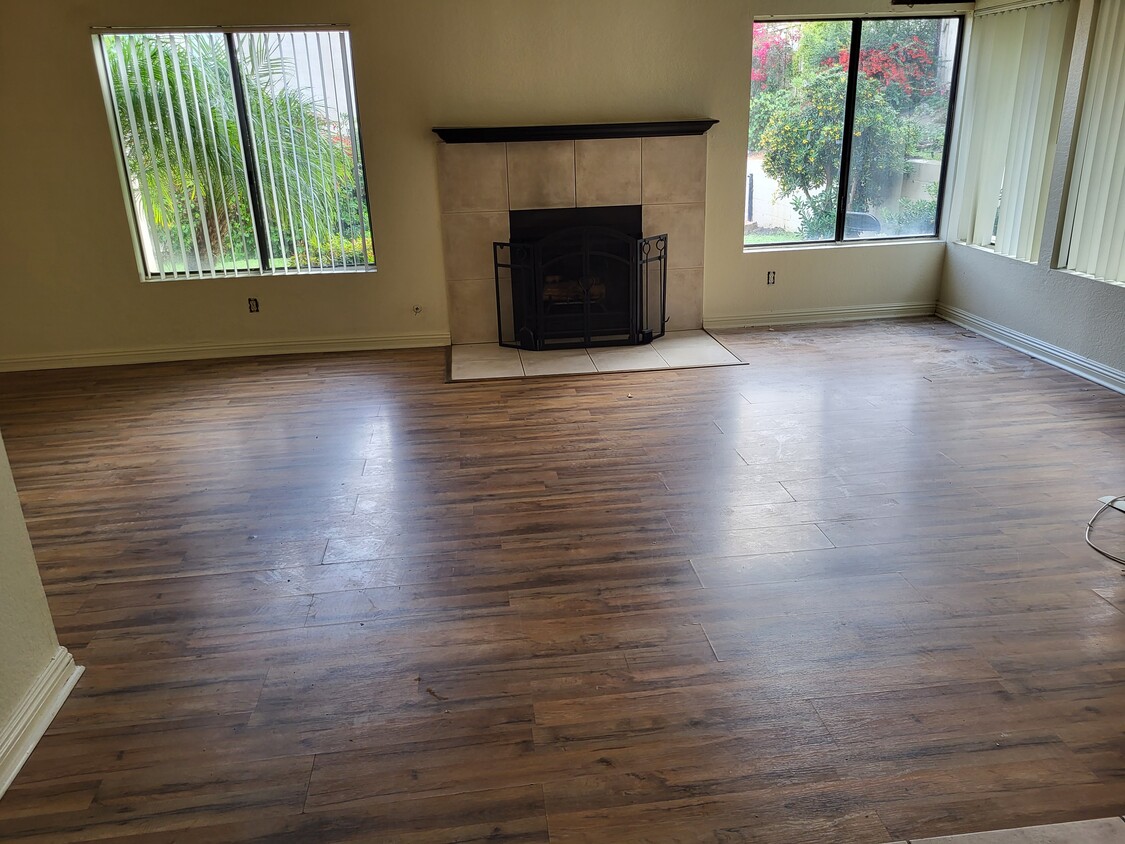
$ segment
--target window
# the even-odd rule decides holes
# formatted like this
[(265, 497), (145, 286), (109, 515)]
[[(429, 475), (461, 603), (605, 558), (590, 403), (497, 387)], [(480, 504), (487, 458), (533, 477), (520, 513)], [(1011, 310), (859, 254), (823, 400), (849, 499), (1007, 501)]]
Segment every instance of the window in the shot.
[(353, 85), (349, 38), (347, 32), (286, 32), (106, 33), (96, 37), (107, 89), (107, 104), (123, 162), (127, 201), (135, 226), (143, 275), (147, 280), (375, 268)]
[(1094, 30), (1093, 46), (1081, 115), (1063, 238), (1062, 266), (1104, 280), (1125, 282), (1125, 151), (1120, 140), (1125, 121), (1125, 3), (1120, 0), (1102, 0)]
[(965, 243), (994, 248), (997, 253), (1032, 262), (1038, 256), (1046, 211), (1050, 173), (1061, 110), (1063, 62), (1069, 9), (1067, 1), (999, 12), (981, 12), (974, 19), (966, 84), (969, 99), (964, 110), (952, 202), (956, 220), (954, 238)]
[(936, 235), (949, 132), (951, 97), (957, 73), (961, 19), (949, 17), (754, 23), (753, 36), (745, 244), (825, 242)]

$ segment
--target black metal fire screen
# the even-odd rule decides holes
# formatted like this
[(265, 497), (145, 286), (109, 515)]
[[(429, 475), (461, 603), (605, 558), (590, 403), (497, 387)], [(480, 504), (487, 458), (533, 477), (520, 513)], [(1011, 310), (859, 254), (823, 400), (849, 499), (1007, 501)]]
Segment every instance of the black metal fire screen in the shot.
[(610, 228), (585, 226), (560, 230), (533, 243), (494, 243), (499, 344), (530, 350), (643, 344), (663, 335), (666, 318), (667, 234), (638, 239)]

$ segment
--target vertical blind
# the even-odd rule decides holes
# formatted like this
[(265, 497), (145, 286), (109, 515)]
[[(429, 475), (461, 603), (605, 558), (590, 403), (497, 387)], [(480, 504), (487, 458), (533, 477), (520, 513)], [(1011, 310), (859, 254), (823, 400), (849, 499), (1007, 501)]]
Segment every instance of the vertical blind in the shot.
[(1125, 148), (1122, 138), (1125, 127), (1125, 2), (1121, 0), (1102, 0), (1093, 36), (1094, 41), (1082, 107), (1062, 244), (1061, 264), (1067, 268), (1102, 279), (1125, 282)]
[(350, 44), (346, 32), (104, 33), (100, 40), (113, 121), (123, 160), (146, 278), (210, 277), (372, 267), (374, 259), (351, 72)]
[(1033, 261), (1039, 252), (1061, 103), (1063, 59), (1070, 3), (1064, 1), (981, 16), (974, 21), (966, 85), (967, 96), (957, 154), (958, 176), (952, 199), (956, 240), (980, 246), (993, 246), (997, 253)]

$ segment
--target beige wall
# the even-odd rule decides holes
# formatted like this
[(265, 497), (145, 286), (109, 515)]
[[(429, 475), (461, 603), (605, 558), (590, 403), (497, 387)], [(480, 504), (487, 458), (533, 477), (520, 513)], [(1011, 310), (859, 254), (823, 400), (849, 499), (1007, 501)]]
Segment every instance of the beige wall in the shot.
[[(933, 314), (946, 247), (938, 240), (838, 246), (767, 248), (737, 254), (727, 268), (728, 283), (712, 285), (710, 271), (705, 286), (705, 327), (715, 327), (830, 318), (833, 312), (846, 319), (853, 311), (857, 317)], [(766, 280), (768, 271), (776, 272), (776, 284), (767, 286)], [(708, 237), (708, 261), (713, 242)]]
[[(710, 319), (816, 307), (848, 307), (936, 300), (939, 268), (930, 246), (848, 247), (845, 277), (834, 251), (743, 254), (742, 225), (751, 13), (825, 11), (827, 4), (731, 0), (323, 0), (196, 1), (189, 4), (156, 4), (146, 0), (56, 0), (47, 4), (0, 0), (0, 84), (3, 88), (0, 220), (0, 367), (58, 365), (82, 358), (91, 362), (291, 349), (352, 342), (361, 346), (439, 343), (448, 335), (433, 126), (612, 121), (713, 117), (722, 122), (709, 133), (705, 314)], [(90, 41), (90, 26), (169, 26), (264, 23), (343, 22), (351, 25), (379, 264), (378, 274), (140, 283)], [(887, 0), (856, 3), (857, 11), (889, 11)], [(260, 298), (261, 314), (247, 314), (247, 296)], [(778, 285), (766, 290), (765, 270), (778, 270)]]
[[(1125, 284), (1099, 281), (1052, 268), (1057, 252), (1057, 237), (1064, 212), (1066, 188), (1094, 6), (1093, 0), (1073, 0), (1075, 23), (1074, 42), (1052, 175), (1040, 255), (1034, 264), (996, 255), (989, 250), (952, 243), (948, 245), (940, 293), (942, 313), (973, 324), (972, 316), (994, 324), (993, 334), (1026, 350), (1041, 354), (1038, 344), (1047, 344), (1047, 359), (1069, 365), (1068, 356), (1076, 356), (1116, 372), (1093, 373), (1116, 384), (1125, 382)], [(987, 0), (982, 5), (997, 5), (997, 0)], [(1004, 332), (1016, 332), (1016, 336), (1004, 337)], [(1078, 360), (1079, 370), (1088, 368)]]
[(0, 734), (11, 718), (17, 705), (44, 671), (58, 650), (58, 643), (32, 551), (6, 453), (0, 439)]
[(985, 250), (951, 243), (946, 258), (941, 294), (941, 305), (953, 307), (1044, 343), (1115, 370), (1119, 379), (1125, 379), (1125, 285), (1102, 282), (1051, 269), (1045, 265), (1034, 265), (995, 255)]

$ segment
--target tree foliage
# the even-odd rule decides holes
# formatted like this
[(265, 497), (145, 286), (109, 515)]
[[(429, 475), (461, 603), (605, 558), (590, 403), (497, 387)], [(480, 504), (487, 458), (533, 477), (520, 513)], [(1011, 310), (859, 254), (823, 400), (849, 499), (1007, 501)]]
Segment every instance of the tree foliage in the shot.
[[(803, 221), (803, 233), (809, 240), (830, 237), (834, 229), (847, 78), (837, 69), (825, 68), (795, 81), (788, 96), (773, 110), (760, 138), (765, 173), (778, 182), (781, 192), (791, 197)], [(858, 84), (852, 155), (849, 206), (868, 207), (878, 201), (895, 174), (901, 174), (904, 159), (903, 150), (909, 142), (911, 130), (890, 105), (876, 80), (861, 77)]]
[(751, 95), (755, 96), (761, 91), (774, 91), (786, 87), (792, 78), (794, 51), (800, 38), (800, 30), (793, 26), (767, 26), (761, 23), (755, 23), (753, 30), (753, 55), (751, 75)]
[(851, 23), (847, 21), (816, 21), (804, 24), (802, 28), (800, 42), (795, 52), (795, 58), (802, 72), (814, 72), (835, 62), (839, 57), (841, 50), (847, 50), (850, 44), (851, 34)]

